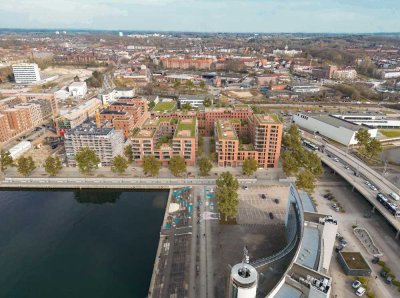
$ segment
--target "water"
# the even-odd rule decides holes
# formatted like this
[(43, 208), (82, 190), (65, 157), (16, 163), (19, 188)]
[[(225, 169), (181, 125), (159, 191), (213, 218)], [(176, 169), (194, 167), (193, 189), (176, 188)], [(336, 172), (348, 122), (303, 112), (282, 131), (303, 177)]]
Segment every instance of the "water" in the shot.
[(0, 297), (25, 298), (38, 297), (45, 298), (80, 297), (89, 298), (93, 297), (138, 298), (146, 296), (150, 282), (168, 192), (134, 192), (122, 191), (92, 190), (90, 191), (0, 191)]

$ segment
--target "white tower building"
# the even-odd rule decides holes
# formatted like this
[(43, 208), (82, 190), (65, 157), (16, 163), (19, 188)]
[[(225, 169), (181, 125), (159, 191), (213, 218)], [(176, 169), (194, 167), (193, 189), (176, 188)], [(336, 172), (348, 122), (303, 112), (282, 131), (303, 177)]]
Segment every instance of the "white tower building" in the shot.
[(32, 84), (37, 82), (40, 81), (40, 75), (38, 65), (34, 63), (18, 63), (20, 64), (16, 64), (12, 65), (13, 73), (14, 73), (15, 81), (18, 84)]
[(228, 294), (228, 298), (254, 298), (256, 297), (258, 281), (258, 274), (255, 268), (248, 263), (249, 259), (248, 256), (247, 247), (244, 250), (244, 257), (242, 263), (237, 264), (232, 267), (230, 276)]

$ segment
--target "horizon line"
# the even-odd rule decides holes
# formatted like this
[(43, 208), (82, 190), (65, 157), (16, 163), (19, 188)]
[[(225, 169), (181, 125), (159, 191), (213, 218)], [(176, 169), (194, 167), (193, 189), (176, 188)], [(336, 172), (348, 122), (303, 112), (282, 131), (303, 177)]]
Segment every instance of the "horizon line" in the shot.
[(328, 32), (320, 31), (322, 32), (304, 31), (280, 31), (282, 32), (274, 31), (269, 32), (263, 31), (212, 31), (174, 30), (166, 30), (144, 29), (102, 29), (80, 28), (57, 28), (53, 27), (45, 28), (41, 27), (33, 28), (15, 27), (11, 28), (5, 27), (0, 29), (0, 31), (12, 31), (17, 30), (21, 31), (25, 30), (30, 31), (34, 30), (41, 31), (45, 30), (48, 31), (77, 31), (75, 32), (84, 31), (111, 32), (127, 32), (158, 33), (192, 33), (215, 34), (323, 34), (346, 35), (362, 35), (391, 34), (400, 34), (400, 31), (385, 31), (363, 32)]

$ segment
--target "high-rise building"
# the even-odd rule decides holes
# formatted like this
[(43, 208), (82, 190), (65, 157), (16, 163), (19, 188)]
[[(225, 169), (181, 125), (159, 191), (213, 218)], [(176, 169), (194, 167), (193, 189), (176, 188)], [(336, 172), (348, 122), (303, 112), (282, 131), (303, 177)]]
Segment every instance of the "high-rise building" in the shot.
[(43, 120), (42, 114), (41, 111), (41, 106), (38, 104), (33, 103), (29, 102), (30, 103), (22, 103), (18, 105), (14, 106), (14, 108), (19, 109), (27, 109), (29, 112), (30, 117), (32, 126), (37, 126), (41, 124)]
[(1, 112), (6, 115), (7, 115), (9, 124), (11, 129), (16, 130), (16, 133), (19, 133), (31, 128), (32, 128), (32, 124), (30, 115), (30, 111), (28, 109), (20, 108), (9, 108), (11, 109), (6, 109)]
[(265, 168), (274, 168), (278, 167), (280, 151), (283, 125), (279, 121), (275, 115), (250, 115), (246, 121), (238, 119), (226, 119), (216, 121), (214, 130), (215, 140), (215, 145), (218, 165), (224, 167), (229, 166), (236, 167), (242, 165), (245, 159), (254, 159), (258, 161), (258, 167)]
[(37, 82), (41, 80), (38, 65), (34, 63), (18, 63), (20, 64), (16, 64), (12, 65), (13, 73), (14, 73), (15, 81), (18, 84), (32, 84)]
[(257, 293), (258, 275), (256, 269), (252, 266), (248, 264), (243, 262), (236, 265), (232, 267), (230, 276), (228, 294), (228, 298), (255, 298)]
[(11, 130), (8, 119), (6, 115), (0, 114), (0, 142), (4, 142), (8, 141), (11, 136)]
[(279, 160), (280, 154), (283, 130), (283, 124), (279, 120), (277, 116), (272, 114), (270, 115), (264, 115), (254, 114), (249, 120), (249, 127), (251, 139), (255, 150), (258, 152), (258, 166), (264, 168), (277, 168)]
[(124, 145), (124, 138), (122, 132), (111, 128), (98, 128), (92, 123), (85, 123), (77, 127), (68, 131), (65, 135), (65, 149), (69, 166), (76, 166), (75, 156), (81, 149), (88, 148), (95, 151), (97, 156), (100, 158), (100, 161), (103, 166), (109, 166), (113, 157), (117, 155), (122, 154)]
[(196, 154), (198, 138), (197, 119), (195, 118), (177, 120), (175, 119), (161, 119), (157, 118), (153, 119), (148, 118), (142, 127), (136, 131), (132, 139), (132, 144), (134, 160), (139, 164), (141, 164), (145, 156), (153, 155), (165, 165), (167, 164), (172, 157), (178, 155), (184, 158), (187, 165), (193, 166), (196, 162)]

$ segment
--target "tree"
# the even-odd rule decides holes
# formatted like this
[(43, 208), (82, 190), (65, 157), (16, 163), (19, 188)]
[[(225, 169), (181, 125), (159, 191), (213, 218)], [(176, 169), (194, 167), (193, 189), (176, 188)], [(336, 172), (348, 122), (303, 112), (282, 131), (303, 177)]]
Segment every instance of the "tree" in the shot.
[(181, 86), (181, 82), (179, 81), (175, 81), (173, 87), (176, 89), (180, 87)]
[(126, 145), (124, 148), (124, 155), (127, 159), (127, 160), (130, 165), (133, 161), (133, 156), (132, 145)]
[(218, 204), (219, 211), (225, 218), (226, 222), (228, 218), (232, 218), (236, 217), (239, 203), (238, 196), (237, 192), (239, 188), (239, 183), (237, 179), (229, 172), (225, 172), (220, 174), (216, 182), (217, 187), (215, 191)]
[(212, 168), (212, 164), (210, 160), (207, 157), (203, 156), (198, 161), (199, 168), (200, 172), (200, 176), (208, 176), (210, 171)]
[(248, 158), (250, 159), (248, 159), (244, 160), (244, 162), (242, 168), (244, 174), (248, 176), (252, 175), (253, 174), (257, 171), (258, 165), (258, 164), (257, 160)]
[(151, 155), (147, 156), (145, 156), (143, 160), (143, 170), (145, 174), (146, 175), (150, 174), (152, 176), (157, 176), (161, 167), (161, 163), (155, 156)]
[(45, 161), (44, 167), (46, 172), (52, 176), (56, 176), (60, 171), (62, 169), (62, 165), (61, 160), (57, 157), (55, 157), (49, 156)]
[(360, 128), (357, 132), (355, 136), (355, 138), (362, 149), (363, 150), (364, 150), (370, 139), (370, 135), (367, 129), (365, 128)]
[(192, 107), (190, 103), (183, 103), (185, 104), (181, 105), (181, 109), (184, 111), (188, 111), (191, 110)]
[(203, 103), (204, 107), (210, 107), (212, 103), (210, 99), (208, 98), (206, 98)]
[(365, 150), (366, 148), (366, 153), (368, 154), (370, 158), (375, 158), (383, 151), (382, 146), (379, 140), (375, 138), (371, 138), (369, 142), (367, 144)]
[(155, 102), (154, 101), (150, 101), (150, 103), (148, 105), (148, 109), (151, 110), (155, 107)]
[(186, 83), (186, 87), (188, 87), (190, 89), (194, 87), (194, 83), (190, 80), (189, 79)]
[(206, 87), (206, 83), (203, 81), (201, 81), (200, 84), (199, 84), (202, 89), (204, 89)]
[(74, 82), (80, 82), (80, 79), (78, 75), (77, 74), (74, 78)]
[(301, 189), (307, 192), (311, 193), (314, 191), (315, 187), (315, 181), (316, 179), (314, 175), (309, 170), (305, 170), (303, 171), (297, 175), (296, 184), (297, 188)]
[(112, 172), (120, 174), (124, 173), (128, 167), (128, 162), (125, 158), (120, 155), (114, 156), (111, 162), (111, 168)]
[(0, 161), (1, 171), (4, 172), (7, 168), (9, 166), (13, 164), (13, 159), (9, 151), (1, 150), (0, 155)]
[(323, 173), (323, 168), (321, 162), (321, 160), (315, 152), (307, 151), (305, 151), (303, 160), (304, 166), (304, 168), (308, 170), (316, 177), (318, 177), (322, 175)]
[(98, 168), (98, 164), (100, 163), (100, 158), (97, 156), (95, 151), (85, 147), (80, 150), (75, 156), (75, 160), (78, 166), (80, 172), (86, 174), (90, 173), (93, 170)]
[(286, 176), (291, 176), (299, 171), (300, 166), (299, 165), (299, 161), (289, 152), (285, 152), (282, 154), (283, 170)]
[(186, 164), (184, 158), (178, 155), (174, 155), (170, 160), (169, 165), (169, 169), (172, 173), (174, 176), (178, 177), (182, 175), (182, 174), (186, 172)]
[(301, 143), (301, 136), (297, 126), (293, 124), (289, 127), (289, 128), (288, 132), (284, 134), (282, 141), (283, 145), (286, 147), (291, 149), (292, 150), (303, 150)]
[(22, 175), (26, 177), (29, 176), (36, 167), (34, 162), (31, 156), (27, 157), (25, 157), (21, 156), (21, 157), (17, 159), (17, 166), (18, 172)]

